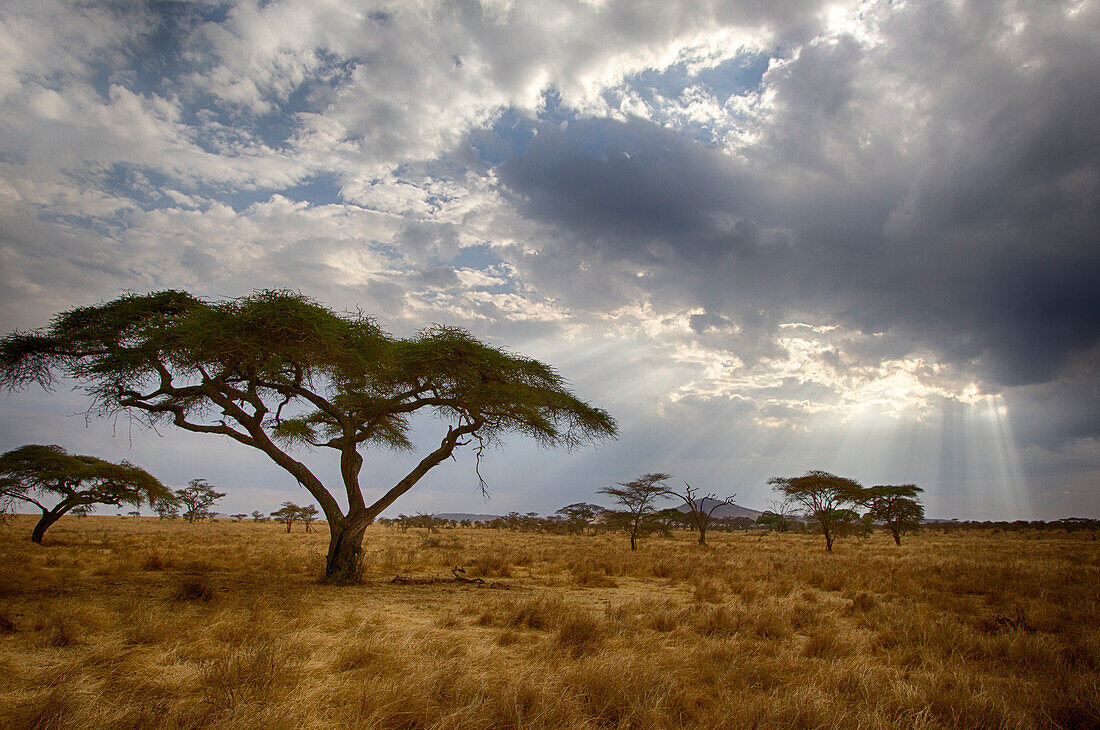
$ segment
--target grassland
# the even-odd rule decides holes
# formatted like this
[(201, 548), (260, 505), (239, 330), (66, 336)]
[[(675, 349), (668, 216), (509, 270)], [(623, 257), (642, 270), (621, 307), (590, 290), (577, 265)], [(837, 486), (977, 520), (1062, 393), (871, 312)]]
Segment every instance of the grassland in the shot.
[[(367, 535), (368, 565), (362, 586), (332, 587), (319, 583), (328, 530), (286, 533), (280, 525), (222, 521), (200, 524), (113, 517), (65, 518), (51, 529), (42, 548), (28, 542), (33, 519), (24, 516), (0, 528), (0, 728), (445, 728), (748, 727), (959, 728), (1100, 727), (1100, 544), (1091, 533), (922, 533), (895, 547), (887, 534), (841, 541), (831, 556), (814, 535), (711, 534), (705, 549), (688, 534), (643, 540), (632, 554), (623, 535), (561, 536), (470, 529), (418, 530), (372, 527)], [(454, 565), (485, 583), (449, 581)]]

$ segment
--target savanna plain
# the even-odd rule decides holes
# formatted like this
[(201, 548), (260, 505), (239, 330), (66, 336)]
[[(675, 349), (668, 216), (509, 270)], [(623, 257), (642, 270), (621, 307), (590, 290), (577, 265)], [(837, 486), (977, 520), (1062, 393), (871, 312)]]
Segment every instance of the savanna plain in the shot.
[(0, 726), (7, 728), (586, 728), (609, 727), (664, 728), (963, 728), (1100, 727), (1100, 544), (1092, 531), (921, 531), (895, 546), (888, 534), (843, 539), (829, 555), (820, 536), (758, 532), (710, 533), (705, 548), (688, 532), (644, 539), (633, 553), (624, 534), (556, 535), (457, 527), (430, 531), (376, 525), (367, 530), (364, 582), (350, 588), (321, 583), (328, 532), (324, 525), (287, 534), (279, 524), (222, 520), (197, 524), (148, 518), (66, 517), (51, 529), (42, 547), (28, 541), (34, 519), (23, 515), (0, 526)]

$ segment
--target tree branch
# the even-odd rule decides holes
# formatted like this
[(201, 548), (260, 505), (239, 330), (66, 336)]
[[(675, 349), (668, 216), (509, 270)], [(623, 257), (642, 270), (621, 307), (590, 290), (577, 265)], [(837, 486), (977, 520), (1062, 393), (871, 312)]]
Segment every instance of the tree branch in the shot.
[(439, 447), (419, 462), (417, 466), (382, 497), (369, 507), (366, 512), (368, 518), (371, 522), (385, 509), (399, 497), (415, 485), (429, 470), (449, 457), (460, 443), (463, 436), (475, 433), (483, 424), (477, 421), (473, 421), (456, 428), (449, 426), (447, 434), (442, 440)]

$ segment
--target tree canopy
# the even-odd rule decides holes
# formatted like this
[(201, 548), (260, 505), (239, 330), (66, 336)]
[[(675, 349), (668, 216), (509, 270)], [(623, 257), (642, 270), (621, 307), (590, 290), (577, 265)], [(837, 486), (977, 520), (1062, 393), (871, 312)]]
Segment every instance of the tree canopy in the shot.
[(917, 496), (924, 490), (913, 484), (904, 485), (880, 485), (871, 487), (866, 490), (866, 500), (869, 507), (869, 513), (873, 518), (882, 521), (890, 532), (897, 545), (901, 546), (901, 536), (906, 533), (920, 529), (924, 516), (924, 509)]
[(812, 470), (799, 477), (772, 477), (768, 482), (780, 494), (802, 507), (820, 528), (825, 536), (827, 551), (831, 552), (837, 528), (851, 521), (856, 515), (849, 505), (859, 504), (865, 498), (865, 492), (859, 483), (854, 480), (818, 470)]
[(217, 491), (204, 479), (191, 479), (187, 487), (175, 490), (175, 494), (179, 503), (186, 507), (184, 516), (190, 524), (213, 516), (211, 509), (216, 502), (227, 495)]
[[(518, 432), (546, 446), (575, 446), (618, 433), (611, 415), (574, 397), (561, 376), (548, 365), (486, 345), (461, 328), (434, 325), (407, 339), (394, 338), (363, 313), (335, 313), (297, 292), (264, 290), (242, 298), (208, 302), (182, 291), (163, 291), (145, 295), (129, 294), (108, 302), (61, 312), (44, 330), (11, 333), (0, 342), (0, 380), (15, 389), (36, 382), (48, 388), (59, 375), (78, 379), (101, 415), (125, 411), (150, 424), (170, 423), (188, 431), (223, 436), (263, 452), (307, 489), (320, 506), (332, 531), (326, 573), (336, 583), (357, 581), (363, 530), (378, 514), (416, 484), (430, 470), (473, 439), (482, 447), (507, 432)], [(419, 459), (406, 475), (368, 505), (358, 479), (364, 461), (359, 450), (370, 445), (411, 451), (410, 415), (430, 411), (448, 425), (438, 447)], [(346, 512), (328, 488), (302, 463), (290, 455), (292, 446), (333, 450), (338, 455)]]
[[(117, 464), (91, 456), (70, 454), (59, 445), (26, 445), (0, 455), (0, 499), (25, 501), (42, 510), (42, 516), (32, 532), (31, 540), (40, 544), (47, 529), (63, 515), (74, 509), (99, 504), (140, 506), (144, 502), (151, 506), (156, 502), (174, 500), (173, 494), (148, 472), (125, 461)], [(59, 497), (59, 501), (51, 507), (42, 502), (51, 497)]]

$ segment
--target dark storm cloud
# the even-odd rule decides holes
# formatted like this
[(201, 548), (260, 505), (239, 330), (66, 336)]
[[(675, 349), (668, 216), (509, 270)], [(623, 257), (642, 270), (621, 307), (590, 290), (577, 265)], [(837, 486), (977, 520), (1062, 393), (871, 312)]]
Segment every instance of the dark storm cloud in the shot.
[[(930, 78), (912, 86), (928, 94), (929, 106), (901, 119), (876, 95), (889, 96), (874, 71), (907, 63), (932, 31), (922, 23), (894, 24), (892, 42), (872, 52), (849, 38), (805, 47), (799, 57), (768, 72), (776, 109), (763, 141), (741, 162), (642, 119), (618, 121), (582, 119), (564, 125), (544, 124), (522, 154), (496, 167), (500, 182), (525, 216), (551, 229), (538, 256), (522, 262), (544, 286), (565, 289), (578, 285), (577, 264), (582, 262), (605, 296), (626, 298), (640, 289), (658, 303), (706, 309), (691, 321), (696, 334), (740, 328), (729, 340), (751, 359), (773, 339), (777, 323), (807, 316), (869, 332), (887, 332), (892, 344), (931, 350), (942, 360), (968, 369), (990, 389), (1048, 383), (1057, 390), (1069, 359), (1100, 343), (1100, 133), (1100, 90), (1091, 77), (1100, 60), (1095, 48), (1058, 24), (1057, 10), (1032, 19), (1033, 28), (1009, 53), (1003, 27), (978, 35), (973, 26), (985, 16), (972, 10), (953, 16), (953, 43), (985, 44), (958, 57), (958, 68), (944, 70), (942, 93)], [(1060, 439), (1099, 431), (1094, 418), (1068, 420)], [(1096, 392), (1072, 388), (1089, 408), (1100, 406)], [(1077, 364), (1092, 378), (1100, 376), (1095, 358)], [(889, 127), (907, 121), (920, 127), (898, 129)]]
[(716, 226), (712, 216), (735, 208), (736, 191), (732, 187), (731, 171), (709, 150), (691, 143), (678, 134), (638, 118), (623, 122), (604, 119), (582, 119), (563, 125), (544, 124), (522, 154), (497, 167), (498, 178), (513, 194), (520, 209), (531, 218), (556, 224), (566, 222), (568, 228), (584, 236), (602, 240), (602, 248), (633, 250), (632, 240), (662, 239), (710, 232)]

